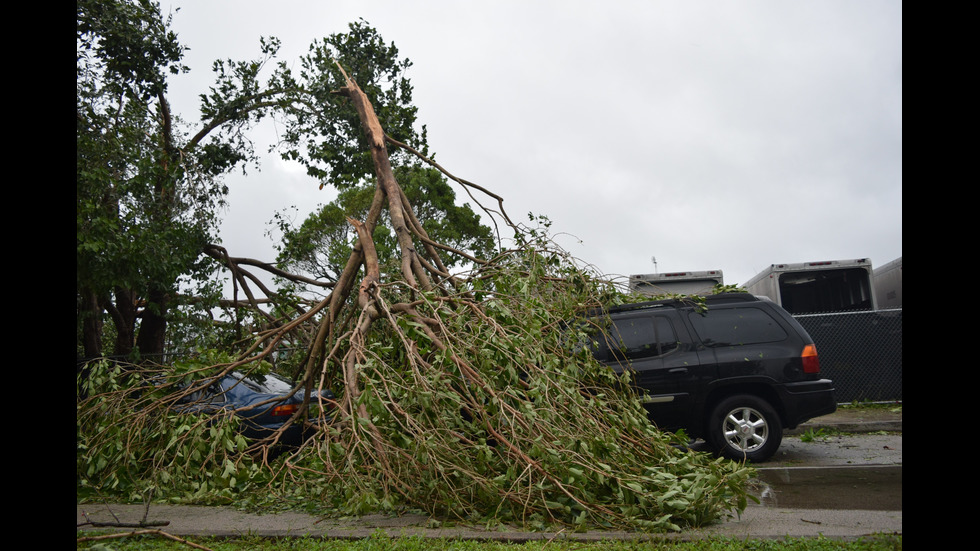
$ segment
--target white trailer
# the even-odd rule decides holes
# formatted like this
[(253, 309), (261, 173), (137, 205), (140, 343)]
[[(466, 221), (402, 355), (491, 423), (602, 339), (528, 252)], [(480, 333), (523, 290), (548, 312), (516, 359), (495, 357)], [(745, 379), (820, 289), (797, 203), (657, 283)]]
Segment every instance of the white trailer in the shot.
[(868, 258), (851, 260), (838, 260), (785, 264), (774, 264), (747, 281), (742, 287), (750, 293), (768, 297), (792, 314), (872, 310), (876, 309), (876, 302), (873, 290), (872, 263)]
[(885, 309), (902, 308), (902, 256), (879, 267), (874, 269), (873, 276), (875, 293), (878, 309)]
[(715, 285), (724, 285), (723, 274), (722, 270), (701, 271), (675, 272), (631, 275), (629, 281), (631, 291), (646, 295), (655, 296), (671, 294), (686, 295), (710, 295)]

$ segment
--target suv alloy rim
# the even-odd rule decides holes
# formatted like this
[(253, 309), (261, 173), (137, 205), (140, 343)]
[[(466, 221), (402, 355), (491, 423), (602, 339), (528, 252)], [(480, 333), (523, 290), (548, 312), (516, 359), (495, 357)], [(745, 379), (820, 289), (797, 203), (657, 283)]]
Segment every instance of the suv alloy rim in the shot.
[(725, 440), (731, 447), (743, 452), (750, 452), (761, 448), (766, 442), (768, 438), (768, 425), (764, 416), (758, 411), (749, 407), (740, 407), (733, 410), (726, 415), (722, 424), (722, 429)]

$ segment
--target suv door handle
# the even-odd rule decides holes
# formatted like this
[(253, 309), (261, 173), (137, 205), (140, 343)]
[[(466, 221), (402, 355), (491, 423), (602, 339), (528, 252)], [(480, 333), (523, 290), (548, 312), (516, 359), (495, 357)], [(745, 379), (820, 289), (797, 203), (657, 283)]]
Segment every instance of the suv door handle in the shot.
[(684, 374), (688, 372), (688, 369), (683, 367), (679, 367), (681, 368), (673, 368), (669, 370), (668, 371), (669, 374)]

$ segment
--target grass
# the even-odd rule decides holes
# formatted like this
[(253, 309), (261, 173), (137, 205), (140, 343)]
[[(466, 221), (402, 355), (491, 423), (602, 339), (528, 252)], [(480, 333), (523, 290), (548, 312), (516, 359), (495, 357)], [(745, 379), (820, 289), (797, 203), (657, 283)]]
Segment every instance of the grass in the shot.
[(829, 434), (828, 431), (823, 428), (815, 429), (811, 428), (799, 435), (801, 442), (812, 442), (818, 438), (826, 436)]
[(666, 549), (677, 551), (734, 551), (738, 550), (773, 551), (881, 551), (902, 549), (902, 536), (881, 534), (853, 540), (840, 540), (822, 537), (806, 538), (764, 539), (710, 538), (693, 541), (628, 541), (582, 542), (562, 540), (511, 543), (413, 537), (391, 539), (382, 535), (356, 540), (304, 538), (273, 539), (253, 537), (233, 538), (195, 538), (180, 542), (158, 537), (140, 536), (94, 542), (78, 542), (76, 549), (91, 549), (125, 551), (170, 551), (205, 548), (215, 551), (238, 551), (259, 549), (273, 551), (491, 551), (648, 551)]

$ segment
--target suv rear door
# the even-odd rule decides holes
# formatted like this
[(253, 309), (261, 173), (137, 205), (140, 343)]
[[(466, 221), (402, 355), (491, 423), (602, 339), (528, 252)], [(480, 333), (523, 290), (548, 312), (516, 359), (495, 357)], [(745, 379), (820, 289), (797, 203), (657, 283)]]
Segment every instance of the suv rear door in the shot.
[[(791, 350), (790, 335), (780, 322), (766, 310), (760, 307), (748, 304), (735, 306), (721, 305), (712, 307), (705, 313), (689, 312), (689, 319), (696, 334), (706, 348), (705, 352), (711, 356), (703, 358), (705, 362), (711, 361), (717, 365), (717, 378), (730, 383), (751, 380), (765, 380), (770, 383), (779, 376), (789, 358), (799, 355), (799, 351)], [(751, 345), (751, 352), (747, 352), (747, 345)]]

